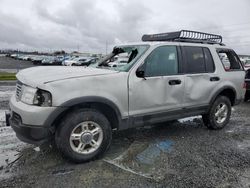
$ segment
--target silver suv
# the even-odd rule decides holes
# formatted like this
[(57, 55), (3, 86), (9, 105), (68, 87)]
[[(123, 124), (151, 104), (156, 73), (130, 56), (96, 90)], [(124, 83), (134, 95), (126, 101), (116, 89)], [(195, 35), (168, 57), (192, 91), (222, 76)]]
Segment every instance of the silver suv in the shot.
[[(65, 157), (75, 162), (85, 162), (96, 158), (106, 151), (111, 142), (112, 130), (120, 130), (197, 115), (202, 115), (205, 125), (210, 129), (221, 129), (229, 122), (232, 106), (236, 105), (243, 100), (245, 92), (244, 85), (245, 73), (238, 57), (234, 51), (222, 44), (222, 36), (183, 30), (178, 32), (150, 35), (144, 35), (140, 43), (118, 46), (113, 49), (112, 53), (95, 64), (88, 67), (38, 67), (26, 69), (17, 74), (16, 94), (10, 100), (11, 115), (9, 122), (20, 140), (34, 144), (41, 144), (45, 142), (55, 140), (56, 145)], [(122, 66), (109, 66), (114, 60), (120, 57), (127, 57), (127, 63)]]

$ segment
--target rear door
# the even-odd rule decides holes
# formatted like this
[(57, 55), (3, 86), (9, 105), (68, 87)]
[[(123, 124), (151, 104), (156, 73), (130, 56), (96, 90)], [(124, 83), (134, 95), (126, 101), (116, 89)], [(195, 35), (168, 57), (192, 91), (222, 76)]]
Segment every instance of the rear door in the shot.
[(184, 106), (192, 108), (200, 108), (206, 106), (210, 101), (210, 93), (217, 84), (221, 81), (219, 76), (215, 70), (215, 65), (209, 48), (196, 46), (182, 46), (182, 51), (184, 59), (185, 84), (185, 93)]

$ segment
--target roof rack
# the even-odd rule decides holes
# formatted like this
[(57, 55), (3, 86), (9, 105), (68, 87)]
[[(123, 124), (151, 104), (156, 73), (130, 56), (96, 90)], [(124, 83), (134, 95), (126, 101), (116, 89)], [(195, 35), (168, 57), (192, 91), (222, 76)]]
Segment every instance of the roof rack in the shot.
[(200, 32), (194, 31), (185, 30), (181, 30), (181, 31), (165, 33), (155, 34), (147, 35), (143, 35), (142, 37), (142, 41), (146, 42), (147, 41), (170, 41), (185, 42), (200, 43), (217, 44), (224, 45), (222, 42), (222, 36), (218, 35)]

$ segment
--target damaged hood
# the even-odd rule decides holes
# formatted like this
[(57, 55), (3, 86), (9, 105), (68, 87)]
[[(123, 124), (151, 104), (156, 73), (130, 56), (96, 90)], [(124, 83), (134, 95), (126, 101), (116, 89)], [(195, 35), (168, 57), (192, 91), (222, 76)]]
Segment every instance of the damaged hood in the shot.
[(18, 80), (25, 84), (32, 86), (32, 87), (36, 87), (42, 84), (45, 84), (51, 82), (67, 79), (72, 79), (81, 77), (94, 76), (111, 74), (118, 73), (118, 71), (116, 71), (108, 69), (102, 69), (87, 67), (78, 67), (60, 66), (62, 67), (56, 66), (52, 66), (48, 67), (37, 67), (25, 69), (19, 72), (16, 76)]

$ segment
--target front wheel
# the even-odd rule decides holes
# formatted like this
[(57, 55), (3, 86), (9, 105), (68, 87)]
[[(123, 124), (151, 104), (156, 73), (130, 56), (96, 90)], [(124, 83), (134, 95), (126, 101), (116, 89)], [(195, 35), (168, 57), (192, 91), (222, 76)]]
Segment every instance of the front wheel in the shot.
[(228, 97), (223, 96), (219, 96), (214, 102), (210, 108), (209, 112), (206, 114), (205, 114), (202, 116), (204, 124), (210, 129), (212, 129), (216, 130), (224, 128), (228, 123), (231, 115), (231, 103)]
[(55, 136), (56, 145), (65, 157), (76, 163), (86, 162), (95, 159), (106, 151), (109, 146), (111, 142), (112, 135), (111, 128), (110, 124), (107, 118), (100, 112), (93, 109), (80, 109), (68, 114), (60, 124)]

